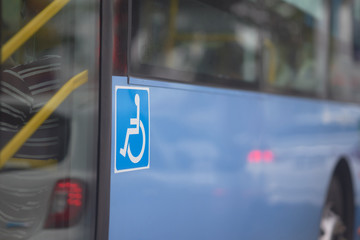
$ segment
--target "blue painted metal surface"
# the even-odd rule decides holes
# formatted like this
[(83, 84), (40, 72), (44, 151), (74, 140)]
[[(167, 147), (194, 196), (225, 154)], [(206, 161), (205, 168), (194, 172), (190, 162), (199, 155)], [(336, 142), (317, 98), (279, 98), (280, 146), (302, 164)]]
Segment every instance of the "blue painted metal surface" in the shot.
[[(317, 239), (322, 208), (332, 170), (340, 156), (344, 156), (351, 160), (353, 179), (358, 180), (359, 146), (359, 131), (360, 113), (359, 108), (353, 105), (234, 90), (229, 90), (131, 78), (129, 84), (150, 87), (151, 109), (151, 147), (150, 151), (151, 167), (146, 170), (114, 174), (112, 165), (109, 239), (264, 239), (290, 240)], [(126, 78), (113, 77), (113, 84), (128, 85)], [(358, 185), (355, 180), (355, 186), (358, 192)], [(360, 202), (359, 196), (355, 202)]]

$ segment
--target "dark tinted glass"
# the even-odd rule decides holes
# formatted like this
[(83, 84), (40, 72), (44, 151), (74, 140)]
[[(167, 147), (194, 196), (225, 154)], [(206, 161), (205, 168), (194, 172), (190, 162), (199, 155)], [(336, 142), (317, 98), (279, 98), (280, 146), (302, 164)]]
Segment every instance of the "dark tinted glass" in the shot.
[(359, 0), (355, 0), (354, 3), (353, 12), (352, 10), (353, 16), (353, 23), (352, 27), (353, 33), (353, 55), (354, 59), (356, 62), (360, 62), (360, 19), (360, 2)]
[(128, 18), (129, 20), (128, 11), (128, 0), (114, 0), (113, 7), (114, 5), (114, 12), (113, 25), (114, 27), (113, 31), (114, 35), (113, 58), (113, 75), (126, 75), (128, 70), (127, 59), (128, 32)]
[(353, 33), (353, 54), (354, 64), (353, 69), (354, 83), (353, 91), (355, 92), (353, 98), (356, 102), (360, 102), (360, 2), (359, 0), (355, 0), (354, 2), (353, 13), (353, 23), (352, 27)]
[[(241, 6), (237, 3), (217, 1), (206, 1), (174, 0), (170, 1), (152, 0), (134, 0), (133, 5), (133, 29), (131, 47), (131, 66), (132, 74), (136, 74), (159, 78), (190, 82), (203, 82), (226, 86), (253, 86), (258, 82), (259, 76), (260, 41), (259, 28), (246, 11), (241, 10), (245, 8), (254, 9), (258, 8), (254, 1), (241, 1)], [(236, 14), (233, 9), (237, 10)]]

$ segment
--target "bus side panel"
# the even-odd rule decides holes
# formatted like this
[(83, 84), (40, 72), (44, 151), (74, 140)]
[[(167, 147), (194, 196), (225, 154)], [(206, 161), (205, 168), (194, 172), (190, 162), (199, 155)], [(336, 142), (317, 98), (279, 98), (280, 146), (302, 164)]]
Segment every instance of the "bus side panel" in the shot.
[[(262, 173), (270, 179), (265, 184), (271, 189), (268, 196), (274, 204), (286, 204), (293, 205), (304, 204), (314, 206), (316, 210), (313, 217), (306, 220), (312, 222), (311, 229), (314, 233), (314, 238), (318, 232), (322, 210), (331, 178), (337, 164), (341, 158), (347, 158), (352, 175), (355, 192), (357, 188), (358, 175), (354, 167), (359, 163), (359, 155), (355, 153), (359, 151), (359, 131), (360, 109), (354, 105), (315, 100), (268, 95), (265, 95), (264, 107), (265, 115), (264, 137), (266, 146), (274, 151), (275, 159), (272, 169), (264, 169)], [(293, 222), (298, 216), (294, 216), (289, 221)]]
[[(324, 109), (335, 111), (341, 110), (339, 106), (322, 104), (313, 101), (240, 91), (215, 89), (181, 84), (146, 81), (130, 78), (130, 83), (150, 85), (151, 130), (150, 169), (114, 174), (112, 165), (109, 239), (295, 239), (315, 239), (318, 235), (321, 212), (328, 179), (335, 159), (332, 150), (340, 140), (330, 142), (331, 138), (338, 137), (342, 134), (352, 136), (343, 148), (349, 149), (355, 137), (353, 125), (346, 130), (340, 127), (336, 133), (316, 115)], [(114, 77), (113, 81), (126, 86), (126, 81)]]

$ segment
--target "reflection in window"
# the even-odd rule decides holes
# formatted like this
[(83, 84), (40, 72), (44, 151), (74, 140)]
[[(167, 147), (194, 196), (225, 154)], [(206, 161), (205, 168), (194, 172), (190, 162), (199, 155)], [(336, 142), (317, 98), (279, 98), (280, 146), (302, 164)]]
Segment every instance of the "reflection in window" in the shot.
[[(0, 85), (1, 97), (0, 116), (1, 135), (0, 143), (1, 150), (28, 122), (50, 99), (70, 77), (72, 73), (69, 64), (68, 51), (70, 42), (66, 40), (65, 26), (69, 26), (68, 22), (71, 17), (71, 10), (66, 8), (44, 26), (11, 56), (3, 63), (2, 78)], [(11, 168), (41, 166), (46, 166), (60, 162), (67, 153), (69, 129), (68, 118), (62, 112), (67, 107), (63, 105), (53, 113), (6, 163), (5, 168)], [(11, 9), (12, 14), (5, 14), (3, 21), (3, 30), (6, 34), (2, 37), (2, 44), (6, 43), (11, 37), (48, 5), (50, 1), (34, 1), (10, 1), (5, 5), (6, 9)], [(71, 71), (64, 71), (66, 69)]]
[[(26, 64), (21, 64), (4, 70), (2, 75), (1, 88), (0, 124), (1, 128), (0, 148), (2, 148), (44, 105), (50, 98), (58, 90), (61, 85), (60, 74), (61, 69), (60, 56), (56, 55), (46, 55), (36, 60), (32, 61)], [(6, 167), (23, 165), (27, 162), (31, 166), (35, 161), (40, 167), (41, 159), (44, 166), (50, 163), (54, 164), (63, 159), (67, 151), (67, 138), (69, 130), (66, 117), (57, 112), (49, 117), (30, 138), (26, 141), (20, 149), (7, 163)]]
[[(216, 4), (211, 6), (200, 1), (176, 0), (169, 1), (149, 0), (137, 0), (134, 4), (136, 11), (134, 22), (136, 31), (133, 37), (132, 56), (132, 68), (133, 72), (186, 81), (209, 81), (210, 78), (213, 83), (242, 83), (253, 83), (257, 81), (258, 77), (259, 39), (259, 33), (255, 24), (240, 18), (226, 10), (229, 6), (218, 8)], [(243, 1), (245, 5), (254, 5), (253, 1)]]
[[(72, 0), (35, 33), (2, 64), (0, 86), (0, 239), (38, 239), (55, 237), (61, 239), (93, 239), (94, 232), (88, 229), (94, 229), (95, 212), (94, 167), (96, 162), (97, 130), (96, 118), (97, 93), (98, 87), (96, 58), (98, 33), (96, 28), (98, 19), (97, 0)], [(56, 0), (12, 0), (2, 1), (1, 38), (2, 48), (21, 29)], [(78, 88), (65, 97), (64, 102), (56, 98), (55, 102), (60, 104), (50, 116), (45, 118), (40, 126), (31, 127), (35, 132), (28, 137), (21, 136), (20, 140), (12, 141), (38, 112), (44, 109), (49, 110), (46, 104), (74, 76), (88, 69), (89, 78)], [(21, 148), (4, 159), (3, 154), (9, 143), (14, 142)], [(69, 227), (77, 225), (70, 231)]]
[(341, 0), (331, 0), (330, 40), (329, 82), (330, 88), (330, 96), (335, 99), (340, 100), (351, 100), (355, 92), (354, 83), (352, 74), (353, 64), (352, 60), (351, 33), (351, 11), (350, 2)]
[(353, 65), (354, 63), (353, 70), (352, 68), (354, 78), (353, 81), (354, 86), (353, 89), (354, 93), (354, 97), (353, 100), (357, 101), (355, 102), (360, 102), (360, 49), (360, 27), (359, 29), (360, 23), (360, 2), (359, 0), (355, 0), (353, 10), (352, 9), (353, 15), (352, 29), (353, 31), (353, 60), (354, 58)]
[(264, 45), (265, 49), (264, 54), (264, 73), (267, 86), (271, 89), (285, 90), (290, 91), (308, 94), (320, 94), (323, 90), (321, 78), (318, 67), (319, 67), (318, 61), (320, 56), (316, 56), (317, 48), (317, 35), (319, 31), (321, 16), (320, 6), (317, 1), (306, 4), (306, 1), (292, 1), (288, 0), (284, 1), (273, 0), (264, 2), (270, 16), (268, 22), (264, 25), (265, 30)]
[(360, 60), (360, 30), (358, 26), (360, 26), (360, 2), (359, 0), (355, 0), (354, 2), (353, 11), (352, 9), (353, 17), (352, 27), (353, 33), (353, 49), (354, 53), (353, 56), (356, 62), (359, 62)]

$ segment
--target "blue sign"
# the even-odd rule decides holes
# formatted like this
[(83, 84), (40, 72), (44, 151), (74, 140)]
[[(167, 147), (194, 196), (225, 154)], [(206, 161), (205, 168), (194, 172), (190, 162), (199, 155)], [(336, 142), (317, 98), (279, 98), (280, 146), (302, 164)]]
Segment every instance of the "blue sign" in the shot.
[(115, 89), (115, 112), (114, 110), (115, 118), (115, 128), (114, 167), (114, 171), (115, 173), (149, 168), (150, 160), (150, 140), (149, 134), (150, 132), (150, 125), (149, 118), (150, 114), (149, 103), (149, 89), (132, 87), (116, 86)]

